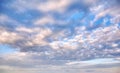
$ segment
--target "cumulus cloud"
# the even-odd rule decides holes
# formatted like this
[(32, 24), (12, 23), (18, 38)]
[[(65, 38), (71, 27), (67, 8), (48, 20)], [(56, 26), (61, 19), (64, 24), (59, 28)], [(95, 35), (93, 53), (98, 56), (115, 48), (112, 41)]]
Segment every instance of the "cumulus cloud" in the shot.
[[(1, 30), (0, 33), (1, 34), (0, 37), (0, 43), (13, 43), (17, 41), (18, 40), (22, 39), (21, 35), (20, 37), (19, 34), (13, 32), (9, 32), (4, 30)], [(17, 38), (16, 39), (16, 37), (17, 37)]]

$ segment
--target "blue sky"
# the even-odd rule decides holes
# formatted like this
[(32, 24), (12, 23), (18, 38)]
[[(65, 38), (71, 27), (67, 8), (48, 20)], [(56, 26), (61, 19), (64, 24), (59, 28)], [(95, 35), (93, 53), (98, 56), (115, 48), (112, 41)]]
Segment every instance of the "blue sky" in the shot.
[(11, 47), (10, 46), (1, 44), (0, 47), (1, 48), (0, 51), (1, 55), (3, 52), (3, 54), (8, 53), (14, 53), (16, 50)]
[[(27, 73), (31, 69), (35, 69), (37, 73), (42, 73), (37, 70), (38, 69), (42, 69), (47, 66), (48, 71), (43, 71), (43, 72), (47, 73), (50, 71), (55, 71), (54, 66), (56, 70), (62, 70), (63, 73), (67, 71), (64, 68), (64, 67), (68, 69), (75, 68), (74, 73), (76, 69), (80, 69), (85, 67), (86, 70), (83, 69), (79, 72), (89, 73), (89, 68), (92, 67), (95, 69), (91, 71), (94, 73), (98, 73), (97, 66), (100, 70), (104, 69), (104, 65), (109, 69), (105, 69), (110, 73), (114, 73), (113, 72), (108, 70), (114, 67), (113, 70), (117, 68), (119, 68), (120, 60), (120, 8), (119, 10), (120, 4), (119, 6), (120, 2), (119, 0), (1, 0), (0, 3), (0, 58), (0, 72), (7, 73), (12, 69), (15, 70), (26, 70)], [(102, 65), (101, 67), (99, 67), (99, 64), (103, 64)], [(15, 73), (12, 70), (11, 73)], [(24, 73), (26, 71), (24, 71), (20, 73)], [(79, 65), (82, 64), (82, 66)], [(102, 72), (103, 73), (106, 71)]]

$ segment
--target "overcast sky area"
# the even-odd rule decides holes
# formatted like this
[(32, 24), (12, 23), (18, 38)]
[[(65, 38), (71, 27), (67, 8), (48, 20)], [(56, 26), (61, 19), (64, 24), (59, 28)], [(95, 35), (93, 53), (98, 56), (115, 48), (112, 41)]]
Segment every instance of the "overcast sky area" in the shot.
[(0, 73), (120, 73), (120, 0), (0, 0)]

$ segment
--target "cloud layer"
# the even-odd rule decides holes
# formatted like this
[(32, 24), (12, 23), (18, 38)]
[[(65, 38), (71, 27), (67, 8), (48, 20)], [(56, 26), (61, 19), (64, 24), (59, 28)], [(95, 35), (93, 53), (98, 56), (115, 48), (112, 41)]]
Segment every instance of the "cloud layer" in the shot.
[(48, 0), (23, 0), (25, 1), (19, 0), (14, 0), (16, 1), (11, 0), (8, 2), (5, 0), (0, 3), (0, 8), (2, 9), (0, 12), (0, 44), (4, 45), (8, 45), (12, 47), (13, 50), (17, 50), (16, 53), (2, 54), (0, 54), (0, 64), (2, 68), (11, 66), (14, 67), (27, 67), (25, 68), (32, 66), (36, 68), (38, 64), (43, 65), (65, 65), (71, 63), (71, 61), (85, 61), (93, 59), (104, 58), (109, 58), (116, 59), (120, 58), (120, 9), (119, 0), (112, 0), (114, 1), (106, 0), (107, 1), (101, 0)]

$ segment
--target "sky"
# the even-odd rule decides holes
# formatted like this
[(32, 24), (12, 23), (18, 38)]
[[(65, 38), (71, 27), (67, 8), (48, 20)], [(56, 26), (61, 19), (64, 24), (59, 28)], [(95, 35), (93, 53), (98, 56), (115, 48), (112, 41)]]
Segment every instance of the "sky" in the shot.
[(67, 73), (65, 72), (74, 73), (118, 73), (120, 72), (119, 67), (120, 69), (120, 0), (0, 0), (0, 73), (56, 73)]

